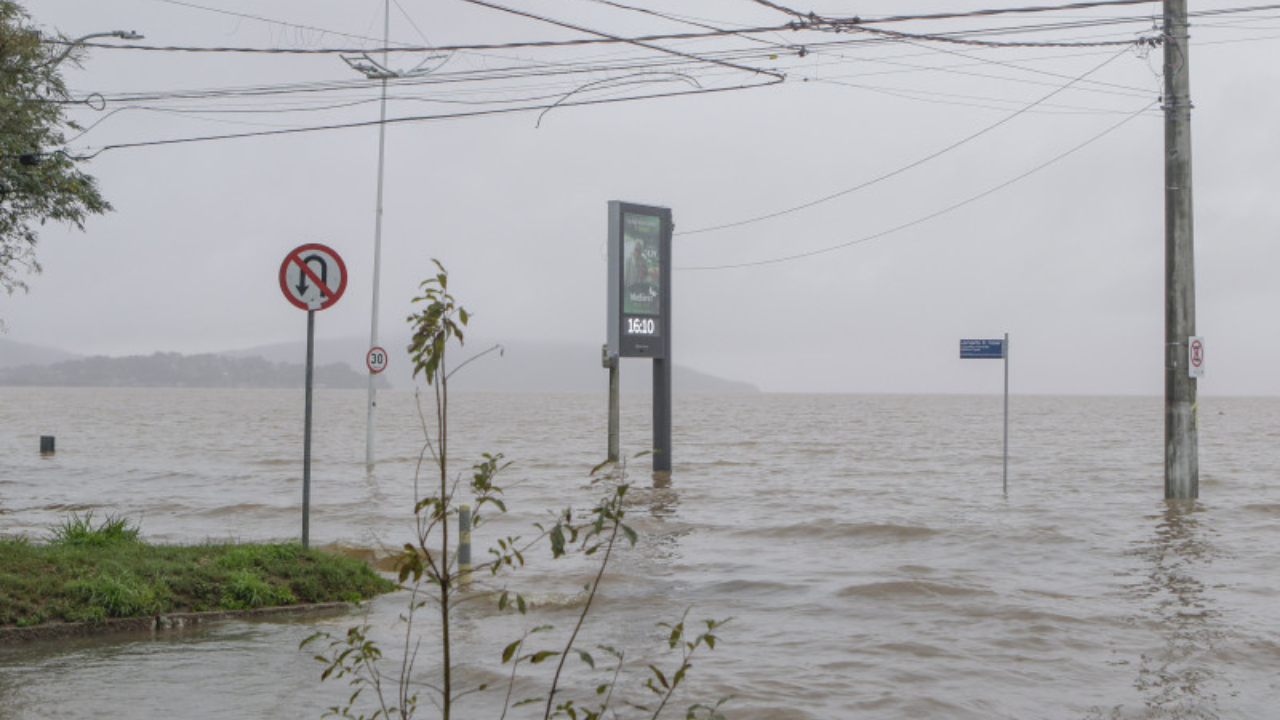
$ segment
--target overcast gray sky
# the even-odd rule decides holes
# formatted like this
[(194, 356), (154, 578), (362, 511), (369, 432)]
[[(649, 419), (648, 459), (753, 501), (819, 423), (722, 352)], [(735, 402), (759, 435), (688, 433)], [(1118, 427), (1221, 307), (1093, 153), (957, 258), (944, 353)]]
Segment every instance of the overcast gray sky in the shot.
[[(432, 71), (391, 90), (390, 119), (562, 102), (556, 110), (393, 124), (387, 131), (381, 333), (396, 336), (433, 256), (450, 268), (455, 294), (476, 314), (473, 332), (507, 342), (541, 338), (595, 345), (604, 342), (606, 202), (615, 199), (672, 207), (675, 219), (674, 348), (676, 362), (778, 391), (889, 392), (1000, 392), (1000, 363), (957, 360), (959, 338), (1011, 335), (1013, 392), (1161, 394), (1163, 386), (1163, 180), (1160, 51), (1118, 47), (995, 48), (844, 33), (781, 32), (729, 38), (655, 41), (654, 46), (732, 63), (741, 69), (625, 46), (465, 50), (433, 60), (422, 53), (394, 54), (391, 66)], [(93, 48), (66, 76), (78, 97), (105, 96), (72, 115), (92, 129), (71, 144), (95, 174), (116, 212), (90, 220), (85, 234), (48, 225), (38, 252), (46, 272), (30, 279), (31, 293), (0, 299), (10, 339), (90, 354), (214, 351), (304, 338), (306, 315), (283, 299), (276, 277), (286, 251), (308, 241), (328, 244), (344, 256), (351, 277), (343, 301), (316, 317), (321, 337), (369, 335), (378, 132), (375, 126), (249, 138), (135, 147), (117, 145), (378, 120), (378, 89), (333, 54), (187, 53)], [(1279, 395), (1280, 312), (1280, 134), (1279, 9), (1198, 17), (1192, 30), (1198, 325), (1207, 345), (1206, 394)], [(37, 22), (73, 37), (117, 28), (142, 32), (148, 47), (377, 48), (385, 0), (27, 0)], [(390, 5), (392, 42), (439, 46), (593, 37), (456, 0), (398, 0)], [(1109, 42), (1153, 35), (1161, 5), (1156, 2), (1113, 8), (877, 25), (919, 35), (1048, 24), (1050, 31), (976, 35), (988, 41)], [(586, 0), (517, 3), (524, 9), (618, 36), (706, 31), (701, 27)], [(789, 17), (747, 0), (635, 1), (716, 28), (781, 26)], [(798, 9), (866, 18), (1023, 5), (1010, 1), (821, 0)], [(893, 177), (805, 209), (712, 232), (689, 232), (789, 210), (889, 175)], [(697, 90), (727, 91), (575, 107), (571, 102)], [(249, 95), (205, 92), (287, 84), (310, 92)], [(697, 269), (767, 261), (829, 249), (797, 260), (733, 268)], [(1193, 12), (1239, 7), (1225, 1), (1191, 3)]]

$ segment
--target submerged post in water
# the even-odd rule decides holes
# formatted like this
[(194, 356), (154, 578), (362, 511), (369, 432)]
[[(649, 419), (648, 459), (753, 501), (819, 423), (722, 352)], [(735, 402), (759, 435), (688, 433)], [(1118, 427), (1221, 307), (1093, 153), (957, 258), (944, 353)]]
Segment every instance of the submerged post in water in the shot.
[(458, 551), (459, 585), (461, 589), (468, 589), (472, 581), (471, 536), (472, 517), (471, 507), (467, 505), (462, 505), (459, 510), (459, 544)]
[(1002, 351), (1004, 362), (1004, 413), (1003, 456), (1003, 491), (1007, 496), (1008, 490), (1008, 453), (1009, 405), (1009, 335), (1005, 332)]
[(672, 379), (670, 359), (653, 359), (653, 441), (654, 447), (653, 470), (655, 478), (664, 479), (672, 472), (672, 426), (671, 419), (672, 397)]
[(1008, 362), (1008, 352), (1009, 336), (1006, 332), (1003, 339), (960, 339), (960, 359), (1004, 359), (1004, 417), (1003, 440), (1003, 490), (1006, 495), (1008, 490), (1008, 381), (1009, 377)]
[(1196, 417), (1197, 385), (1186, 366), (1189, 340), (1196, 336), (1193, 203), (1192, 188), (1191, 105), (1189, 83), (1189, 46), (1187, 0), (1164, 0), (1165, 213), (1166, 264), (1165, 335), (1165, 498), (1183, 500), (1199, 498), (1198, 430)]
[(611, 462), (618, 462), (620, 458), (620, 358), (615, 354), (610, 353), (607, 343), (602, 349), (602, 365), (609, 370), (609, 392), (607, 458)]

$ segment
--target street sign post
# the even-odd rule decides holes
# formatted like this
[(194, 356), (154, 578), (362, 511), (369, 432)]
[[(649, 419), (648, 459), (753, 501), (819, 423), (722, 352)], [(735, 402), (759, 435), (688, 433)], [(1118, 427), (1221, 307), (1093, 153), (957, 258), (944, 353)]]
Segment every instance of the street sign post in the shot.
[(1004, 359), (1004, 417), (1003, 440), (1003, 489), (1006, 496), (1008, 492), (1008, 430), (1009, 364), (1008, 360), (1009, 352), (1009, 337), (1006, 332), (1003, 339), (960, 339), (960, 359)]
[(314, 312), (332, 307), (342, 296), (346, 288), (347, 272), (341, 256), (323, 244), (312, 243), (299, 246), (287, 254), (279, 270), (280, 287), (287, 300), (296, 307), (307, 311), (307, 341), (305, 387), (302, 535), (302, 546), (309, 547), (310, 470), (311, 454), (312, 399), (314, 366)]

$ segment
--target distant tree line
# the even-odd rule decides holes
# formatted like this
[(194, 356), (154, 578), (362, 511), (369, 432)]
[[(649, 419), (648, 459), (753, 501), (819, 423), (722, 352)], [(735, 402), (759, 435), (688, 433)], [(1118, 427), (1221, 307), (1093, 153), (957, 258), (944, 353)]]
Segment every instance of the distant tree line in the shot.
[[(26, 365), (0, 370), (0, 385), (17, 386), (98, 387), (271, 388), (302, 388), (305, 383), (305, 367), (296, 363), (273, 363), (259, 357), (237, 358), (211, 354), (188, 355), (158, 352), (148, 356), (108, 357), (96, 356), (44, 365)], [(314, 369), (314, 386), (319, 388), (352, 389), (367, 387), (367, 375), (357, 372), (345, 363), (331, 363)]]

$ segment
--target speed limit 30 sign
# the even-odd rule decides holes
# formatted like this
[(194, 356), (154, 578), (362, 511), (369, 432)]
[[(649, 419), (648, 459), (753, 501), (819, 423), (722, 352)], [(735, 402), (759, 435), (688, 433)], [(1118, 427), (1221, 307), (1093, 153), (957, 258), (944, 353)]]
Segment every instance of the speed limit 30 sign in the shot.
[(368, 353), (366, 359), (366, 363), (370, 373), (375, 374), (381, 373), (386, 369), (388, 358), (386, 350), (380, 347), (373, 347)]

